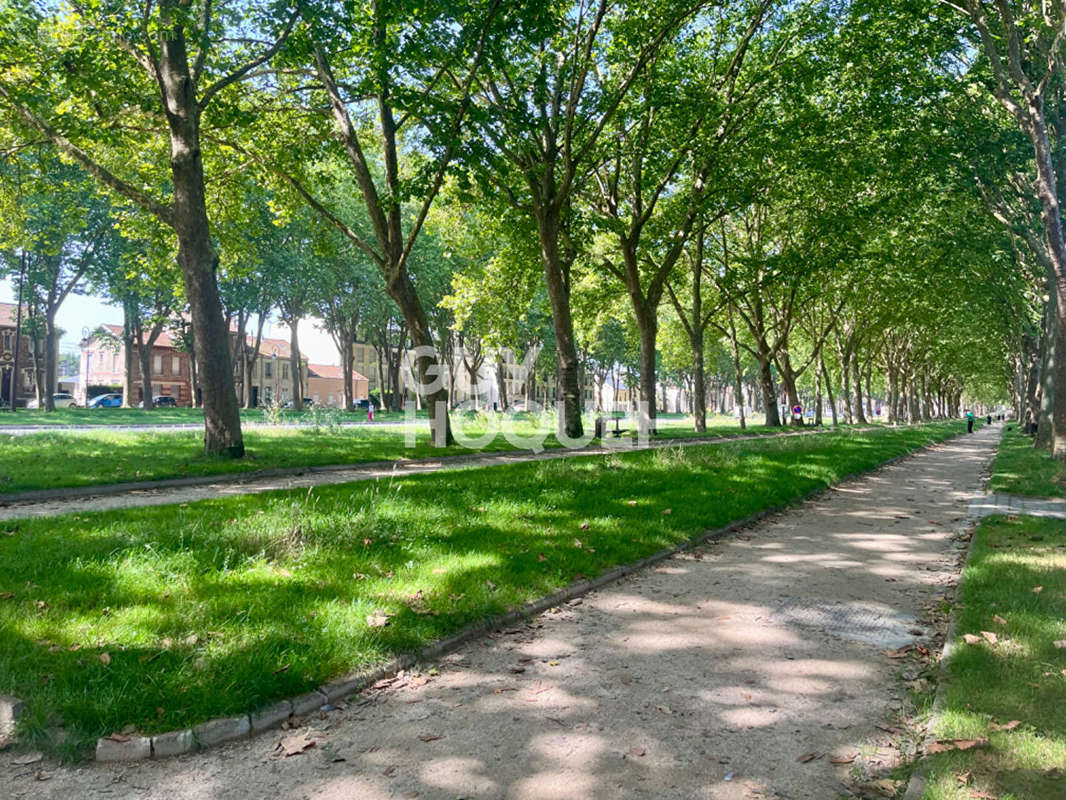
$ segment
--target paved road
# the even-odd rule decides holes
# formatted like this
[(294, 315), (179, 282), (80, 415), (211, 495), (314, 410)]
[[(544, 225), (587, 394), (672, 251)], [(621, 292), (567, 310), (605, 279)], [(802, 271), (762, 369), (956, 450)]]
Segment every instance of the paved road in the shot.
[[(287, 759), (274, 752), (279, 733), (168, 761), (119, 766), (13, 766), (11, 756), (0, 755), (0, 793), (15, 798), (136, 798), (170, 800), (249, 798), (386, 799), (614, 800), (628, 798), (832, 800), (840, 795), (839, 779), (858, 765), (833, 766), (828, 757), (874, 752), (884, 735), (877, 728), (898, 702), (897, 662), (883, 652), (922, 638), (921, 610), (956, 579), (969, 503), (997, 446), (998, 429), (983, 429), (839, 487), (796, 510), (767, 519), (740, 534), (682, 555), (496, 636), (472, 643), (445, 659), (437, 676), (405, 677), (338, 711), (319, 714), (302, 730), (317, 746)], [(48, 780), (34, 780), (42, 768)]]
[(1003, 515), (1023, 515), (1061, 519), (1066, 519), (1066, 499), (1047, 499), (1000, 493), (991, 493), (974, 499), (971, 505), (971, 514), (976, 516)]

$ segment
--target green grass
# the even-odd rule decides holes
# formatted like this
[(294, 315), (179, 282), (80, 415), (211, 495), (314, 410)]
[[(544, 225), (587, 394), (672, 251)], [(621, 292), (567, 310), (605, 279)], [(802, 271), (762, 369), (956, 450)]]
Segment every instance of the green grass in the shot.
[[(355, 463), (469, 453), (469, 448), (458, 445), (442, 450), (431, 447), (428, 425), (416, 428), (346, 427), (264, 427), (245, 430), (246, 457), (238, 460), (207, 456), (202, 451), (202, 434), (198, 431), (157, 431), (101, 430), (70, 432), (49, 432), (0, 435), (0, 495), (23, 491), (200, 476), (233, 474), (258, 470)], [(785, 429), (760, 426), (743, 431), (735, 423), (709, 427), (704, 436), (763, 435), (783, 433)], [(469, 436), (480, 436), (486, 429), (484, 416), (455, 414), (452, 422), (456, 431), (465, 430)], [(551, 421), (530, 417), (517, 420), (515, 431), (524, 436), (552, 429)], [(500, 435), (475, 450), (512, 450), (515, 446)], [(661, 436), (696, 436), (692, 431), (675, 426)], [(416, 447), (407, 448), (405, 436), (408, 431), (416, 435)], [(559, 446), (552, 435), (543, 443), (548, 447)]]
[[(988, 747), (929, 755), (930, 777), (923, 800), (967, 800), (981, 791), (1000, 800), (1060, 800), (1066, 796), (1066, 649), (1055, 648), (1054, 642), (1066, 640), (1066, 522), (1018, 517), (995, 517), (985, 520), (977, 531), (973, 554), (963, 577), (958, 633), (942, 715), (935, 732), (942, 739), (988, 739)], [(982, 630), (997, 634), (998, 643), (966, 644), (962, 634), (980, 635)], [(995, 731), (989, 724), (1014, 721), (1022, 723), (1011, 731)], [(1005, 626), (995, 621), (996, 614), (1008, 622)]]
[[(29, 705), (21, 730), (24, 746), (53, 749), (47, 729), (61, 727), (70, 736), (58, 750), (67, 757), (79, 755), (95, 737), (131, 724), (148, 733), (188, 726), (219, 715), (245, 712), (281, 697), (295, 695), (356, 667), (373, 665), (457, 631), (466, 625), (544, 595), (582, 576), (591, 577), (772, 505), (783, 504), (935, 440), (960, 432), (959, 422), (919, 427), (774, 439), (510, 465), (355, 484), (227, 498), (191, 504), (12, 522), (0, 527), (0, 597), (0, 657), (0, 692), (18, 695)], [(391, 615), (385, 628), (368, 628), (366, 617), (377, 610)]]
[(1032, 438), (1023, 434), (1014, 425), (1014, 430), (1004, 434), (993, 468), (993, 474), (987, 487), (991, 491), (1046, 497), (1066, 497), (1066, 466), (1053, 460), (1048, 451), (1034, 449)]

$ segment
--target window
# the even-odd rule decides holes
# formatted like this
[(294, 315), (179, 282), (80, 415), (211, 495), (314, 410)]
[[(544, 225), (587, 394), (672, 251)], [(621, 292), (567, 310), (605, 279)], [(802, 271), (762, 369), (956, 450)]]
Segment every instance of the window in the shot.
[(10, 332), (5, 331), (3, 334), (3, 351), (11, 351), (12, 347), (12, 336)]
[(91, 374), (92, 370), (92, 365), (93, 351), (87, 351), (85, 355), (86, 375)]
[(153, 372), (156, 374), (162, 374), (163, 370), (163, 360), (162, 356), (157, 354), (153, 359)]
[(180, 358), (175, 355), (172, 359), (172, 375), (181, 375), (181, 367)]
[(273, 378), (272, 361), (263, 361), (263, 373), (265, 378)]
[(283, 363), (282, 366), (281, 376), (282, 380), (288, 380), (289, 376), (289, 366), (287, 363)]
[(112, 372), (118, 372), (119, 369), (118, 364), (118, 351), (112, 353)]
[(23, 387), (25, 390), (29, 390), (33, 388), (34, 384), (34, 377), (32, 369), (26, 369), (23, 373)]

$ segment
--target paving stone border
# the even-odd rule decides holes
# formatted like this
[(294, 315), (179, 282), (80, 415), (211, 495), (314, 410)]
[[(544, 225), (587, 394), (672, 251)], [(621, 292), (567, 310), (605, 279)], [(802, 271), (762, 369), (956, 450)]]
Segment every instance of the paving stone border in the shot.
[(915, 448), (866, 470), (844, 476), (832, 486), (812, 491), (786, 504), (768, 507), (717, 529), (709, 529), (674, 547), (664, 549), (641, 560), (609, 569), (594, 579), (576, 581), (557, 591), (504, 614), (474, 623), (452, 636), (429, 645), (415, 653), (398, 656), (374, 668), (358, 671), (342, 676), (300, 696), (281, 701), (245, 715), (213, 719), (190, 728), (147, 736), (139, 735), (104, 737), (97, 740), (95, 758), (99, 762), (133, 761), (182, 755), (258, 734), (279, 727), (288, 719), (326, 710), (379, 681), (417, 664), (439, 659), (466, 643), (498, 629), (507, 627), (586, 594), (706, 542), (722, 538), (770, 516), (800, 505), (825, 494), (856, 477), (870, 475), (957, 437), (950, 438)]

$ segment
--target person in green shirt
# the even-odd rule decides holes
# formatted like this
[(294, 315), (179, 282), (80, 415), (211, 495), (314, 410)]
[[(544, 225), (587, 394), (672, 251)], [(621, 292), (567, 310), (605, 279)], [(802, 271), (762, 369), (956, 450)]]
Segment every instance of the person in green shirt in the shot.
[(968, 410), (965, 415), (967, 422), (967, 432), (972, 434), (975, 420), (975, 416), (973, 412)]

